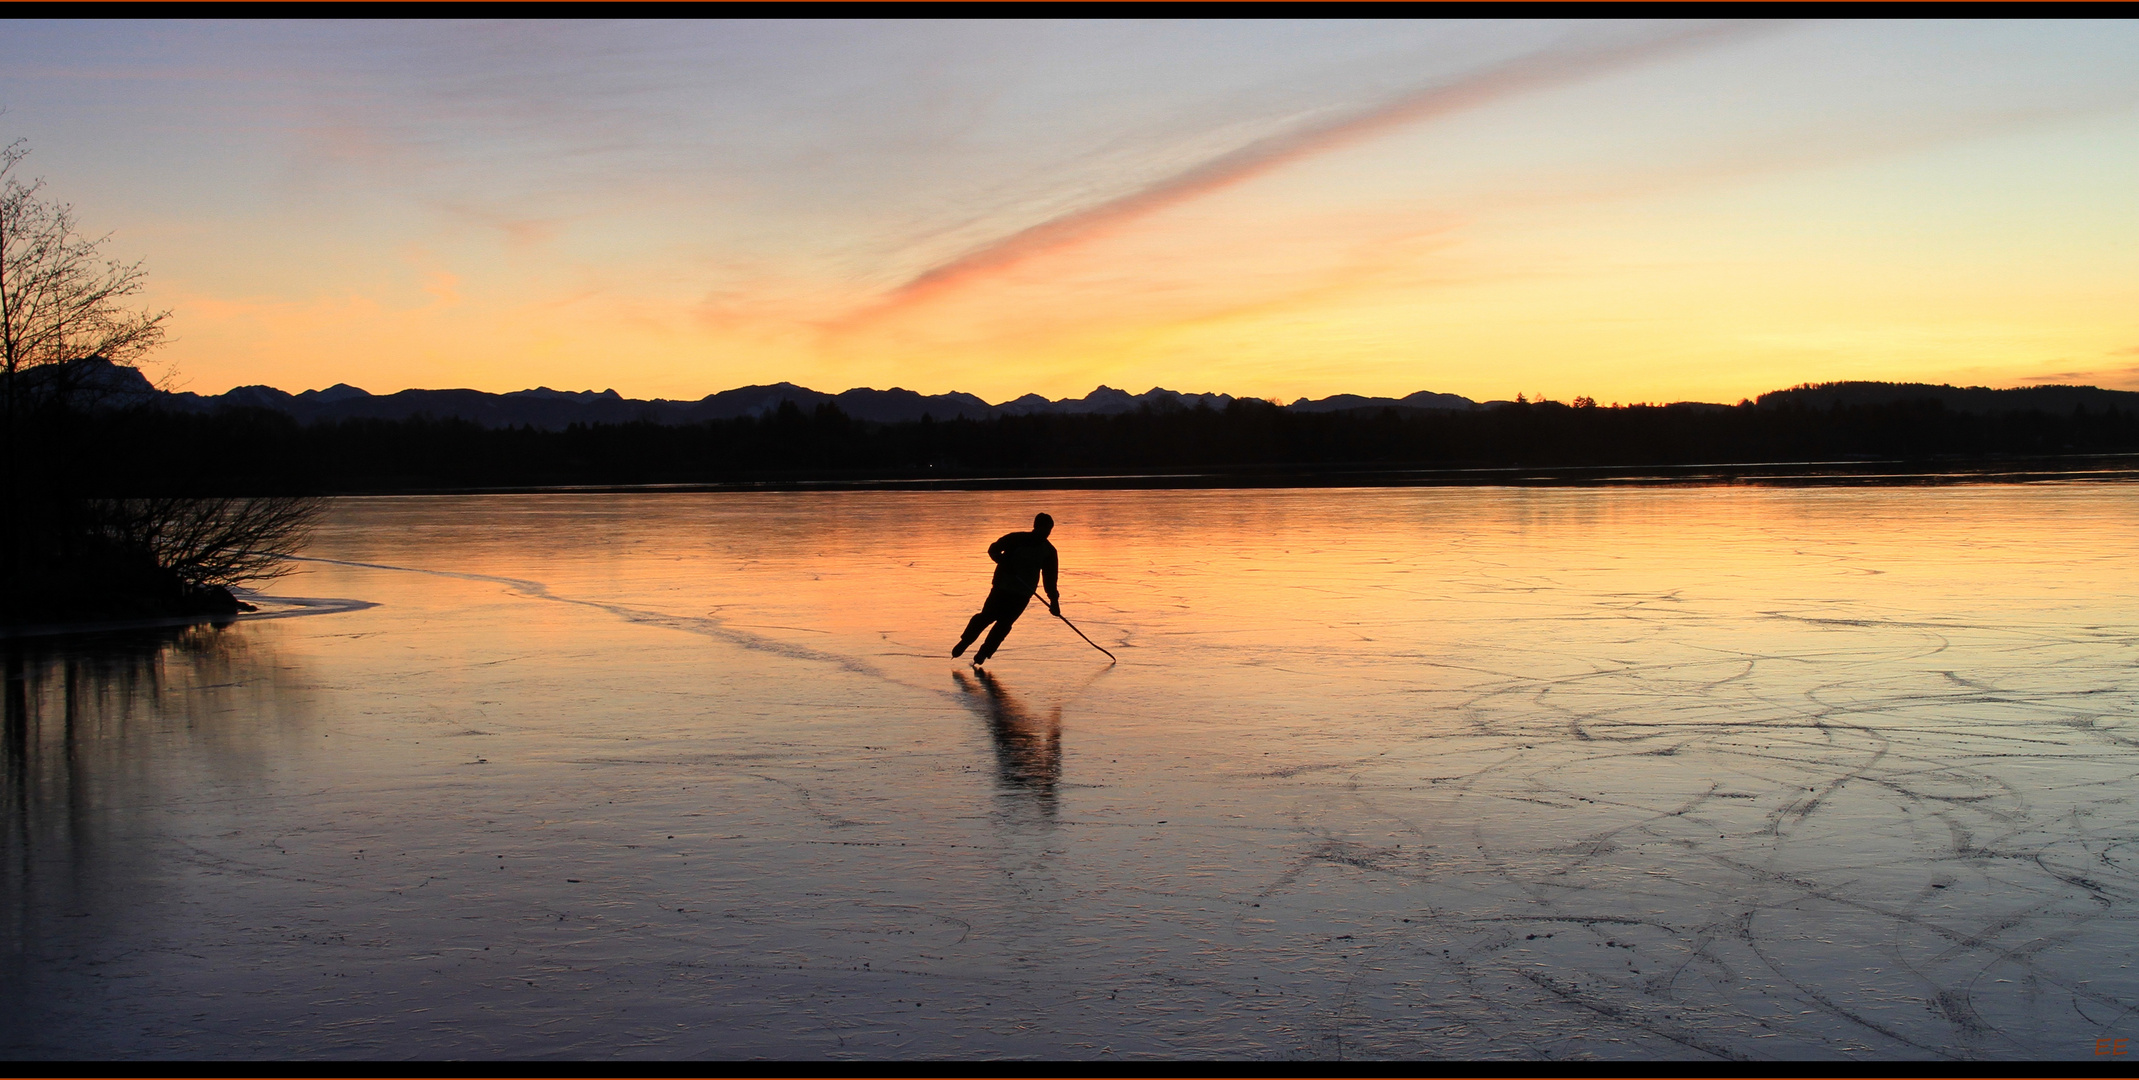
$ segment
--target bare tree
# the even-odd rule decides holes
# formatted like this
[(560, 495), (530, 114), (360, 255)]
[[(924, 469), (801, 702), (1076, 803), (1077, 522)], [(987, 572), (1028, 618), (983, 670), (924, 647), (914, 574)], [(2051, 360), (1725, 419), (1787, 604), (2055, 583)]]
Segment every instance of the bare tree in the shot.
[[(81, 233), (71, 206), (42, 198), (43, 180), (24, 181), (16, 171), (29, 152), (24, 139), (0, 148), (0, 378), (6, 382), (8, 419), (13, 422), (24, 394), (35, 390), (64, 396), (82, 389), (72, 375), (79, 362), (94, 357), (119, 364), (135, 365), (163, 340), (169, 312), (136, 311), (127, 301), (143, 289), (145, 273), (140, 262), (126, 263), (103, 257), (109, 236), (90, 238)], [(44, 377), (33, 382), (22, 377), (35, 370)]]
[(169, 312), (140, 310), (131, 303), (144, 287), (143, 266), (106, 257), (106, 237), (85, 237), (70, 206), (43, 197), (43, 180), (23, 180), (17, 171), (29, 151), (19, 140), (0, 148), (0, 399), (0, 451), (0, 619), (74, 617), (93, 613), (62, 610), (71, 596), (104, 595), (113, 610), (167, 604), (187, 611), (234, 603), (225, 590), (242, 581), (278, 577), (306, 538), (323, 505), (317, 498), (159, 498), (118, 476), (87, 475), (78, 464), (92, 413), (111, 404), (113, 364), (132, 368), (164, 339)]

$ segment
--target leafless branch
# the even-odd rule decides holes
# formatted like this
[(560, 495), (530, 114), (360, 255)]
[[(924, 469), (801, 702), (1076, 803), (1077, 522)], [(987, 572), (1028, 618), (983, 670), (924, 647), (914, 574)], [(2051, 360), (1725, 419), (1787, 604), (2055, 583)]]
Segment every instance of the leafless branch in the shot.
[[(59, 380), (74, 361), (96, 356), (120, 364), (134, 364), (163, 341), (169, 312), (138, 311), (128, 301), (143, 290), (146, 275), (141, 263), (108, 259), (102, 252), (110, 237), (83, 236), (70, 205), (42, 198), (43, 180), (24, 180), (15, 173), (28, 151), (20, 139), (0, 151), (0, 375), (7, 377), (12, 401), (18, 376), (31, 369), (51, 368), (51, 377)], [(47, 390), (70, 389), (54, 383)]]
[(302, 548), (323, 509), (323, 500), (307, 497), (167, 498), (107, 500), (96, 507), (99, 528), (108, 538), (128, 548), (153, 552), (157, 562), (191, 588), (226, 587), (280, 577), (291, 570), (286, 560)]

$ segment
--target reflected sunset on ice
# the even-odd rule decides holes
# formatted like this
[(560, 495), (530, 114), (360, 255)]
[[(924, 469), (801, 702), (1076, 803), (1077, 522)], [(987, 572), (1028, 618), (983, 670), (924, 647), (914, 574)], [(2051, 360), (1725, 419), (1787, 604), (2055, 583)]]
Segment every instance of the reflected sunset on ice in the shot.
[[(1672, 488), (531, 495), (341, 500), (282, 595), (365, 599), (376, 607), (197, 628), (99, 668), (58, 643), (21, 668), (30, 736), (12, 749), (10, 984), (31, 988), (6, 1037), (31, 1053), (65, 1051), (57, 1031), (122, 1054), (453, 1055), (475, 1029), (504, 1056), (932, 1056), (1618, 1057), (2078, 1056), (2132, 987), (2130, 953), (2134, 499), (2123, 484), (1878, 489)], [(983, 672), (945, 654), (986, 587), (986, 543), (1043, 509), (1056, 516), (1065, 610), (1119, 665), (1034, 609)]]

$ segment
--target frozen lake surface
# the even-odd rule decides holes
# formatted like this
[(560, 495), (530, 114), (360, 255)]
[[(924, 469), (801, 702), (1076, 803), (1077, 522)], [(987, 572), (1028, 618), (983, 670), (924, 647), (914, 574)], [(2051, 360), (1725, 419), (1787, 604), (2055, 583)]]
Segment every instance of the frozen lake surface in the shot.
[[(549, 495), (342, 500), (279, 595), (370, 602), (310, 609), (274, 605), (228, 628), (10, 642), (7, 651), (0, 1057), (732, 1058), (2094, 1058), (2097, 1038), (2139, 1038), (2139, 486), (2002, 487)], [(1036, 604), (982, 677), (945, 654), (987, 588), (986, 544), (1040, 510), (1057, 517), (1066, 614), (1122, 661), (1109, 664)]]

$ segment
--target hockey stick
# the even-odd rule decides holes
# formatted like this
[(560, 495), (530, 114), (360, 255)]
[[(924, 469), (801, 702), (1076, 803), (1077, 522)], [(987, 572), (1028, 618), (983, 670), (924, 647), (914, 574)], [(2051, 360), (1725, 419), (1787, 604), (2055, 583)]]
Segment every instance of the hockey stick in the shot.
[[(1097, 645), (1068, 619), (1060, 614), (1057, 605), (1050, 605), (1051, 613), (1067, 625), (1090, 645), (1109, 657), (1110, 661), (1118, 662), (1118, 658), (1103, 647)], [(1033, 596), (1040, 599), (1039, 591), (1036, 586)]]

